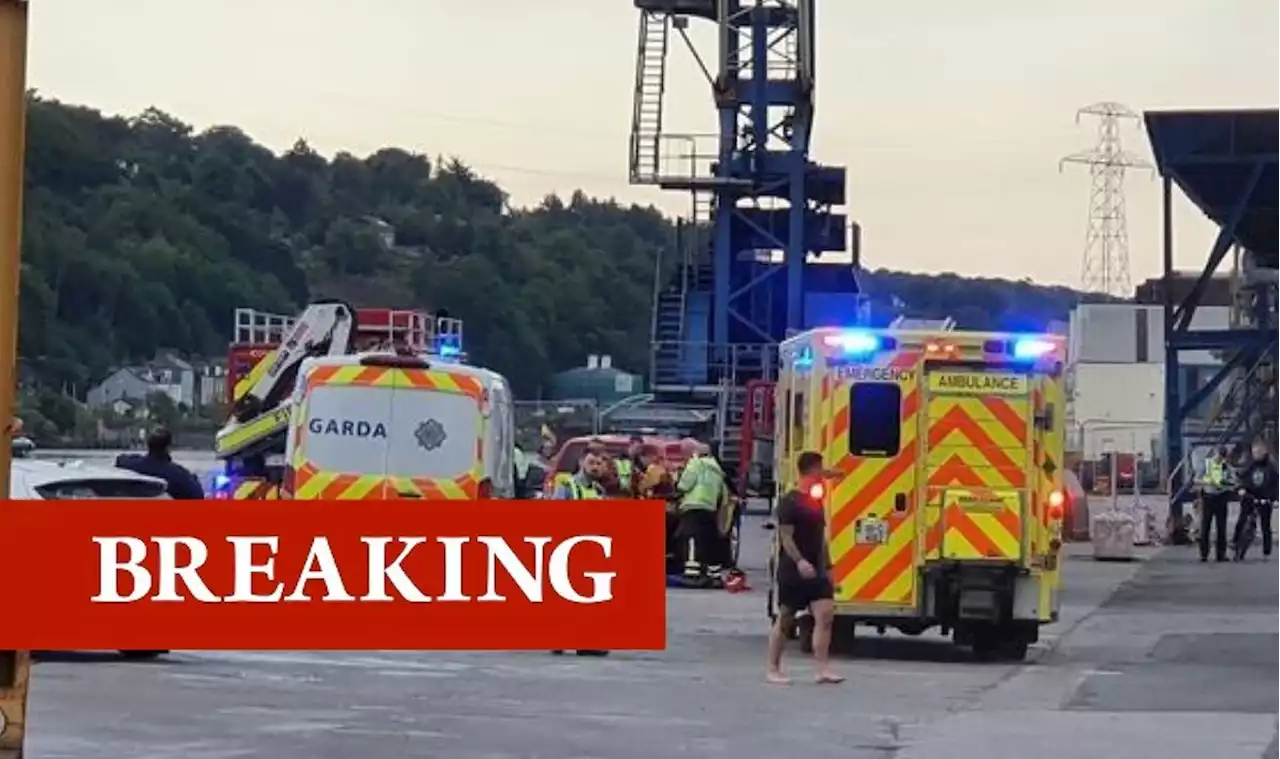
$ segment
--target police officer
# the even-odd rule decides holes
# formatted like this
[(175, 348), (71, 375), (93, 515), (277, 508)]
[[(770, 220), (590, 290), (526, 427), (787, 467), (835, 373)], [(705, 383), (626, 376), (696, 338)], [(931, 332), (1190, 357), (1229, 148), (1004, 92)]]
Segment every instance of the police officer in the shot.
[[(600, 446), (589, 445), (584, 448), (578, 468), (573, 477), (558, 484), (552, 495), (552, 499), (567, 500), (580, 500), (601, 499), (604, 495), (603, 488), (600, 482), (605, 472), (604, 452)], [(580, 650), (574, 652), (579, 656), (605, 656), (610, 652), (601, 650)], [(558, 649), (551, 652), (557, 655), (563, 655), (566, 650)]]
[(167, 491), (172, 499), (202, 499), (206, 496), (198, 478), (189, 470), (173, 461), (171, 455), (172, 435), (168, 429), (161, 427), (152, 431), (146, 441), (147, 451), (146, 455), (128, 454), (120, 454), (115, 463), (116, 467), (128, 470), (142, 475), (163, 479), (167, 484)]
[(677, 530), (677, 538), (684, 551), (684, 577), (686, 581), (704, 583), (710, 570), (717, 568), (706, 563), (714, 559), (720, 537), (716, 519), (725, 486), (724, 474), (718, 462), (710, 453), (710, 446), (694, 441), (687, 441), (684, 448), (689, 457), (677, 483), (679, 524)]
[(1216, 530), (1216, 539), (1214, 544), (1216, 561), (1225, 561), (1227, 557), (1227, 534), (1228, 508), (1232, 493), (1231, 482), (1231, 474), (1228, 467), (1228, 452), (1224, 446), (1211, 452), (1205, 459), (1204, 470), (1200, 483), (1202, 508), (1199, 535), (1199, 548), (1201, 562), (1208, 562), (1210, 544), (1209, 539), (1210, 530)]

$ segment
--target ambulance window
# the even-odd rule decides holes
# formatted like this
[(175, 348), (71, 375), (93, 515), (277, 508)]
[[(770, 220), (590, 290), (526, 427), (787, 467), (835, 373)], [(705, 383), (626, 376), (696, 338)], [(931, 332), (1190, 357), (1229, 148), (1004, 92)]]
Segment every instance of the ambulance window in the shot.
[(793, 395), (791, 389), (786, 391), (782, 417), (778, 420), (781, 426), (782, 449), (787, 451), (791, 450), (792, 412), (792, 407)]
[(794, 394), (792, 401), (791, 439), (798, 446), (804, 446), (804, 428), (806, 421), (805, 394), (800, 391)]
[(863, 382), (852, 384), (850, 392), (849, 444), (851, 455), (886, 457), (897, 455), (901, 446), (901, 390), (896, 383)]

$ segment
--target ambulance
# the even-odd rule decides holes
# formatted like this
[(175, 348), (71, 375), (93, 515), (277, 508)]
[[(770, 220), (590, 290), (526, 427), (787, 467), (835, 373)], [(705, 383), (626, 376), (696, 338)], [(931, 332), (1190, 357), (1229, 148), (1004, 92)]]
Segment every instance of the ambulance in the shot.
[[(795, 458), (806, 449), (821, 452), (832, 477), (815, 493), (825, 508), (837, 617), (835, 637), (849, 637), (857, 624), (916, 635), (936, 626), (982, 658), (1023, 659), (1042, 625), (1056, 621), (1060, 604), (1062, 531), (1068, 498), (1063, 485), (1065, 339), (1059, 335), (959, 332), (948, 322), (882, 329), (818, 328), (796, 335), (780, 345), (781, 366), (775, 393), (775, 475), (781, 493), (796, 487)], [(795, 632), (808, 644), (812, 621), (802, 617)], [(768, 613), (775, 618), (776, 587), (771, 583)], [(772, 577), (778, 550), (776, 537), (769, 571)]]
[(281, 497), (300, 499), (447, 499), (514, 498), (514, 420), (512, 396), (506, 379), (492, 371), (468, 365), (438, 361), (435, 356), (376, 352), (305, 359), (300, 368), (292, 397)]

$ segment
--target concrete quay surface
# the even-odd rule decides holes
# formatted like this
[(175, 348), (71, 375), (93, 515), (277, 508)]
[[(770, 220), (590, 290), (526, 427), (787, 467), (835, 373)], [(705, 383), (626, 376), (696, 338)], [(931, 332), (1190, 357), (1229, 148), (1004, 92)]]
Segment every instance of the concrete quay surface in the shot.
[(1049, 628), (1025, 664), (981, 664), (940, 637), (861, 634), (851, 655), (838, 663), (850, 680), (841, 686), (812, 686), (804, 658), (789, 651), (795, 685), (782, 687), (762, 683), (764, 633), (763, 563), (767, 534), (753, 524), (746, 533), (743, 562), (758, 587), (751, 593), (672, 591), (669, 596), (669, 640), (666, 652), (618, 652), (606, 659), (554, 657), (544, 653), (328, 652), (180, 652), (155, 663), (124, 662), (109, 654), (48, 655), (35, 667), (27, 759), (376, 759), (652, 759), (803, 756), (807, 759), (1060, 759), (1253, 759), (1276, 756), (1278, 576), (1275, 563), (1202, 564), (1185, 548), (1145, 549), (1136, 563), (1100, 563), (1088, 558), (1088, 546), (1072, 546), (1061, 622)]

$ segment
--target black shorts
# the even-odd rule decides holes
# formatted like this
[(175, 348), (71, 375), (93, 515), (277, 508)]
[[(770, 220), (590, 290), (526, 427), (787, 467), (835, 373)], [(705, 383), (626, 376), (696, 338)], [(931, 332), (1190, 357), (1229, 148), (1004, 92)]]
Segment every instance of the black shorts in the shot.
[(778, 585), (778, 606), (794, 612), (806, 609), (815, 601), (834, 599), (834, 589), (830, 577), (824, 576), (811, 579), (798, 578), (784, 582), (780, 581)]

